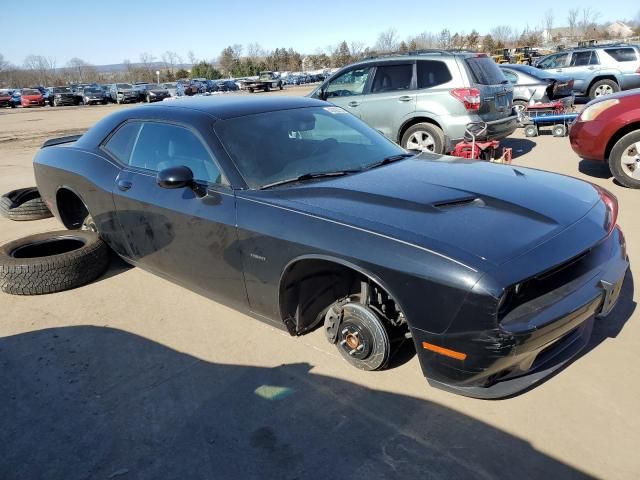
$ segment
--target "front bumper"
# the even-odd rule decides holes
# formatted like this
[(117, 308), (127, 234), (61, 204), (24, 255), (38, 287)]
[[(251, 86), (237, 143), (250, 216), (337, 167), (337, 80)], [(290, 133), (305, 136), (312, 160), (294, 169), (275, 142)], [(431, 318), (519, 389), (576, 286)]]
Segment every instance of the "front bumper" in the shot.
[[(462, 395), (478, 398), (493, 399), (508, 397), (529, 389), (565, 365), (583, 349), (589, 341), (596, 317), (607, 317), (617, 302), (628, 265), (623, 234), (617, 227), (607, 239), (594, 249), (595, 266), (583, 269), (577, 278), (515, 308), (499, 321), (497, 328), (472, 332), (446, 333), (435, 335), (413, 328), (412, 332), (423, 370), (428, 381), (433, 386)], [(444, 346), (468, 354), (464, 360), (450, 358), (424, 349), (422, 342)]]
[(610, 125), (599, 120), (595, 119), (587, 122), (576, 121), (570, 126), (569, 136), (570, 144), (574, 152), (583, 159), (605, 161), (605, 150), (611, 136), (610, 129)]

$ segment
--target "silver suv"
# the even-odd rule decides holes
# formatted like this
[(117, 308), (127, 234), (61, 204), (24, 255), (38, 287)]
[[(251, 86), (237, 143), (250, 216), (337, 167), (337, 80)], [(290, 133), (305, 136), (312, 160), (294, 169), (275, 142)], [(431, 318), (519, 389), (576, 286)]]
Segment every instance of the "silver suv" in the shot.
[(543, 57), (535, 64), (538, 68), (563, 74), (574, 79), (574, 92), (579, 95), (587, 95), (592, 99), (619, 91), (640, 87), (640, 47), (634, 45), (618, 44), (578, 48), (564, 51)]
[(513, 133), (517, 126), (517, 117), (512, 111), (513, 89), (493, 60), (484, 54), (431, 50), (399, 55), (371, 58), (347, 66), (338, 71), (312, 92), (309, 96), (326, 100), (347, 110), (405, 148), (440, 153), (449, 152), (457, 142), (464, 138), (466, 124), (481, 121), (488, 123), (487, 135), (489, 139), (502, 139)]

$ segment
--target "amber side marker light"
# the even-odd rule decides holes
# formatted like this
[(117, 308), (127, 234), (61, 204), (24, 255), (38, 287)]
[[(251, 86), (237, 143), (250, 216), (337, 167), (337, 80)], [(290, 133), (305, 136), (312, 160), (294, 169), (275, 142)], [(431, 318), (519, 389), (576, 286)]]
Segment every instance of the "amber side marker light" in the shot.
[(455, 359), (460, 360), (466, 360), (467, 354), (442, 347), (426, 342), (422, 342), (423, 348)]

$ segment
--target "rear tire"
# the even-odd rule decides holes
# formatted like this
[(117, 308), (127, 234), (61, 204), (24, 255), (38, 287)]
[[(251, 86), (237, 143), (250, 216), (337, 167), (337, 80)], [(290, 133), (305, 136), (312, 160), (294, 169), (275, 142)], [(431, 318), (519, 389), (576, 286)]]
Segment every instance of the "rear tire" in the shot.
[(627, 134), (617, 141), (612, 150), (609, 157), (609, 163), (610, 169), (615, 178), (619, 183), (628, 188), (640, 188), (640, 129)]
[(51, 293), (71, 289), (87, 284), (102, 274), (109, 265), (109, 248), (99, 237), (97, 233), (88, 231), (78, 231), (70, 232), (65, 230), (32, 235), (0, 246), (0, 288), (3, 292), (16, 295), (35, 295)]
[(603, 79), (595, 82), (589, 90), (589, 96), (592, 100), (601, 96), (612, 94), (617, 92), (621, 89), (615, 81), (607, 79)]
[(566, 129), (565, 125), (559, 124), (561, 125), (554, 125), (552, 129), (552, 135), (555, 137), (565, 137), (567, 133), (567, 129)]
[(404, 133), (401, 140), (401, 146), (406, 149), (415, 149), (438, 154), (444, 153), (444, 132), (437, 126), (430, 123), (423, 122), (414, 125), (408, 128)]
[(36, 187), (31, 187), (14, 190), (5, 194), (0, 197), (0, 216), (15, 221), (25, 221), (49, 218), (53, 216), (51, 212), (40, 196)]

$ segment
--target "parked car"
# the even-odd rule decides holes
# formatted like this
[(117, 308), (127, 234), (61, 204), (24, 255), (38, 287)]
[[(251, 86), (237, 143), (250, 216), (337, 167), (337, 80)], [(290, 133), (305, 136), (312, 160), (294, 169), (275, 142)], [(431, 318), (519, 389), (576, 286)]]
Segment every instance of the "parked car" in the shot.
[(578, 95), (588, 96), (592, 99), (617, 92), (640, 87), (640, 47), (633, 45), (622, 44), (603, 46), (585, 47), (568, 50), (546, 56), (537, 61), (536, 67), (545, 70), (550, 71), (570, 77), (574, 79), (574, 92)]
[(466, 125), (472, 122), (482, 121), (488, 124), (487, 135), (489, 139), (501, 139), (510, 135), (517, 127), (517, 117), (512, 111), (513, 89), (493, 60), (486, 55), (435, 50), (422, 53), (382, 57), (364, 60), (347, 66), (338, 71), (313, 91), (309, 96), (330, 101), (357, 116), (395, 142), (405, 148), (440, 153), (451, 151), (454, 145), (464, 138)]
[(12, 96), (9, 90), (7, 89), (4, 89), (0, 90), (0, 107), (11, 107), (12, 105)]
[(106, 104), (107, 100), (105, 97), (103, 89), (99, 86), (87, 86), (80, 89), (81, 97), (81, 101), (84, 105), (99, 104)]
[(255, 316), (297, 336), (321, 327), (327, 339), (350, 365), (366, 370), (382, 369), (405, 338), (412, 338), (424, 374), (431, 384), (460, 394), (484, 398), (504, 397), (528, 388), (560, 368), (588, 344), (596, 316), (607, 316), (617, 302), (628, 265), (623, 236), (616, 224), (617, 204), (615, 197), (603, 188), (570, 177), (523, 167), (408, 153), (347, 112), (323, 101), (292, 97), (254, 98), (227, 96), (215, 100), (195, 98), (118, 111), (102, 120), (82, 136), (47, 141), (34, 160), (34, 172), (41, 197), (68, 229), (93, 229), (125, 260)]
[(119, 104), (124, 103), (135, 103), (139, 101), (139, 95), (138, 91), (133, 88), (133, 85), (126, 83), (117, 83), (111, 85), (110, 91), (110, 95), (111, 101)]
[(527, 65), (519, 64), (501, 64), (500, 68), (507, 79), (514, 86), (513, 104), (516, 109), (525, 109), (531, 101), (544, 103), (573, 96), (573, 88), (574, 80), (568, 77), (560, 75), (555, 75), (551, 72), (544, 71)]
[(45, 107), (45, 101), (43, 96), (38, 89), (23, 89), (21, 93), (21, 103), (22, 107), (32, 107), (36, 106)]
[(67, 105), (79, 105), (79, 99), (72, 91), (70, 87), (64, 86), (59, 86), (57, 87), (53, 87), (52, 92), (52, 99), (50, 96), (50, 105), (55, 107)]
[(276, 73), (269, 71), (264, 71), (259, 74), (258, 79), (246, 80), (243, 81), (245, 89), (252, 93), (258, 90), (264, 90), (262, 91), (267, 92), (273, 89), (283, 89), (283, 82)]
[(176, 82), (176, 96), (192, 96), (198, 94), (198, 86), (192, 84), (187, 80), (180, 80)]
[(166, 89), (171, 97), (176, 97), (177, 95), (177, 83), (175, 82), (170, 82), (162, 84), (162, 88)]
[(21, 106), (21, 89), (12, 89), (14, 90), (10, 90), (11, 96), (11, 107), (14, 108), (18, 106)]
[(610, 95), (589, 102), (571, 127), (570, 132), (570, 140), (573, 150), (581, 157), (586, 159), (607, 162), (614, 177), (622, 185), (632, 188), (640, 188), (640, 88)]
[(232, 80), (218, 80), (216, 83), (216, 91), (224, 92), (235, 91), (239, 90), (239, 88), (237, 84)]
[(147, 103), (151, 103), (163, 100), (171, 96), (168, 90), (161, 85), (157, 84), (146, 84), (144, 90), (144, 95), (143, 100)]

